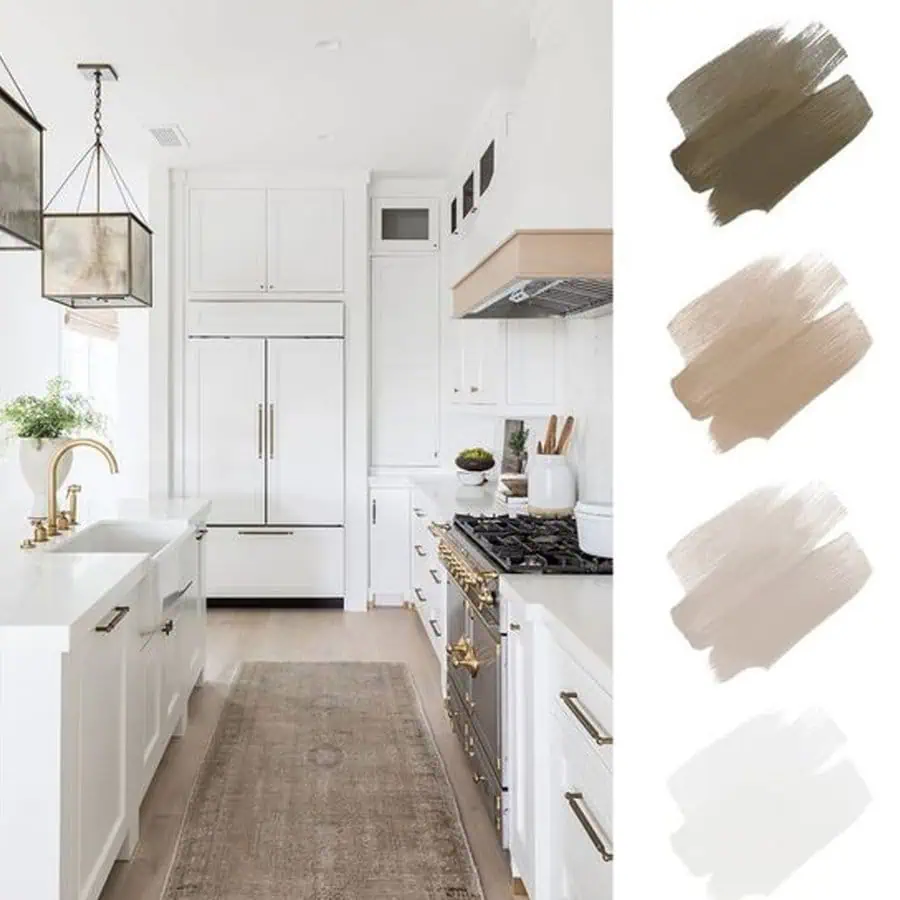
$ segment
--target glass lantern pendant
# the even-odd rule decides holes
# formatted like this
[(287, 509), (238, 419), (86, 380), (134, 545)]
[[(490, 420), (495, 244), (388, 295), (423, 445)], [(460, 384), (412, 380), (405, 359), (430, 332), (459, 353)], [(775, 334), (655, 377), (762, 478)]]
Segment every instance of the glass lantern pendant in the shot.
[[(72, 308), (119, 308), (152, 306), (152, 234), (122, 176), (103, 144), (102, 109), (102, 84), (104, 80), (119, 80), (115, 70), (107, 64), (78, 65), (78, 69), (94, 81), (94, 141), (76, 163), (48, 204), (43, 217), (43, 249), (42, 296)], [(49, 212), (50, 206), (82, 168), (81, 190), (74, 212)], [(101, 184), (104, 165), (125, 207), (123, 211), (102, 211)], [(82, 211), (87, 187), (93, 181), (96, 206), (93, 211)]]
[(42, 244), (41, 214), (43, 206), (43, 127), (37, 120), (25, 96), (1, 55), (0, 64), (9, 82), (22, 101), (17, 100), (0, 85), (0, 250), (25, 250), (40, 249)]

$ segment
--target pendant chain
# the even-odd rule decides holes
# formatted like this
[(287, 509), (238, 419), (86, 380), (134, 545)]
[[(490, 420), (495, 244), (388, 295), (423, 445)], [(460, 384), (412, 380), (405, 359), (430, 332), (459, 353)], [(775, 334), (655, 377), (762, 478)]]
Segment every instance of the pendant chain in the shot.
[(96, 144), (100, 145), (103, 133), (102, 122), (102, 79), (101, 72), (97, 71), (94, 75), (95, 79), (95, 88), (94, 92), (95, 102), (94, 118), (95, 124), (94, 131)]

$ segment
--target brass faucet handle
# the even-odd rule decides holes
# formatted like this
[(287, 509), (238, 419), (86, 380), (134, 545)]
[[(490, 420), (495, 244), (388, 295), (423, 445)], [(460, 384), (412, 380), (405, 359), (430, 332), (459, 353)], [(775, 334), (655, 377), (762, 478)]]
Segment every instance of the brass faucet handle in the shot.
[(33, 527), (33, 537), (32, 539), (35, 544), (47, 542), (48, 540), (48, 531), (44, 523), (46, 520), (42, 517), (31, 517), (30, 521)]
[(57, 521), (57, 528), (59, 532), (64, 532), (70, 530), (71, 525), (68, 513), (65, 511), (58, 512)]
[(20, 548), (24, 550), (28, 550), (33, 549), (36, 547), (35, 541), (32, 539), (24, 539), (20, 544)]
[(74, 526), (79, 524), (77, 516), (78, 506), (78, 494), (82, 491), (82, 487), (77, 484), (72, 484), (67, 487), (67, 495), (69, 507), (68, 511), (69, 525)]

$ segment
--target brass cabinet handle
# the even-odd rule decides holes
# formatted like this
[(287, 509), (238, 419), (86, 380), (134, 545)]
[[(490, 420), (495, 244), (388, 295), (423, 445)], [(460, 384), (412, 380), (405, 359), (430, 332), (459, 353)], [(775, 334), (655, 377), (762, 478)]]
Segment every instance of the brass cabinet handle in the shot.
[(159, 632), (167, 636), (171, 635), (174, 630), (174, 619), (169, 618), (156, 627), (147, 631), (141, 631), (139, 635), (143, 638), (148, 638)]
[(568, 708), (594, 741), (601, 746), (613, 744), (613, 736), (602, 733), (591, 721), (583, 710), (576, 702), (579, 698), (577, 692), (570, 692), (564, 691), (560, 693), (560, 698)]
[(427, 554), (423, 547), (417, 544), (414, 547), (415, 551), (419, 557), (425, 557)]
[(519, 631), (521, 630), (521, 626), (517, 623), (513, 622), (509, 622), (509, 627), (510, 631)]
[(577, 792), (566, 792), (564, 796), (570, 807), (600, 855), (605, 862), (611, 862), (614, 854), (608, 850), (602, 839), (590, 821), (583, 808), (584, 798), (582, 794)]
[(263, 436), (264, 432), (263, 419), (263, 404), (258, 404), (257, 417), (257, 441), (258, 459), (263, 459)]
[(236, 533), (240, 536), (290, 536), (294, 534), (294, 530), (240, 530)]
[(438, 629), (436, 620), (432, 618), (433, 619), (429, 619), (429, 624), (435, 636), (440, 639), (442, 635), (439, 629)]
[(269, 459), (274, 459), (275, 425), (275, 403), (269, 403), (269, 433), (268, 437), (269, 445)]
[(419, 602), (425, 603), (427, 599), (423, 594), (420, 588), (414, 588), (414, 592)]
[(439, 574), (436, 569), (429, 569), (432, 578), (436, 584), (440, 585), (442, 582)]
[(169, 607), (183, 597), (193, 585), (195, 581), (191, 580), (182, 588), (168, 595), (163, 599), (163, 608)]
[(94, 627), (96, 632), (109, 633), (113, 631), (128, 614), (130, 611), (130, 607), (122, 606), (116, 606), (110, 612), (107, 617)]

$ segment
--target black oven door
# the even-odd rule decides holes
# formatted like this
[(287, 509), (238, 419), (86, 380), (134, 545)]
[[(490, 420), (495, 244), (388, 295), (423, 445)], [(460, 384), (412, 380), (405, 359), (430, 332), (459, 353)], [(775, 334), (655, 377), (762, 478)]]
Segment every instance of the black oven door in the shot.
[(468, 620), (467, 631), (477, 664), (477, 669), (471, 673), (466, 698), (476, 734), (490, 763), (495, 770), (496, 776), (502, 784), (501, 733), (501, 646), (499, 634), (489, 628), (486, 622), (476, 609), (469, 604), (466, 611)]

